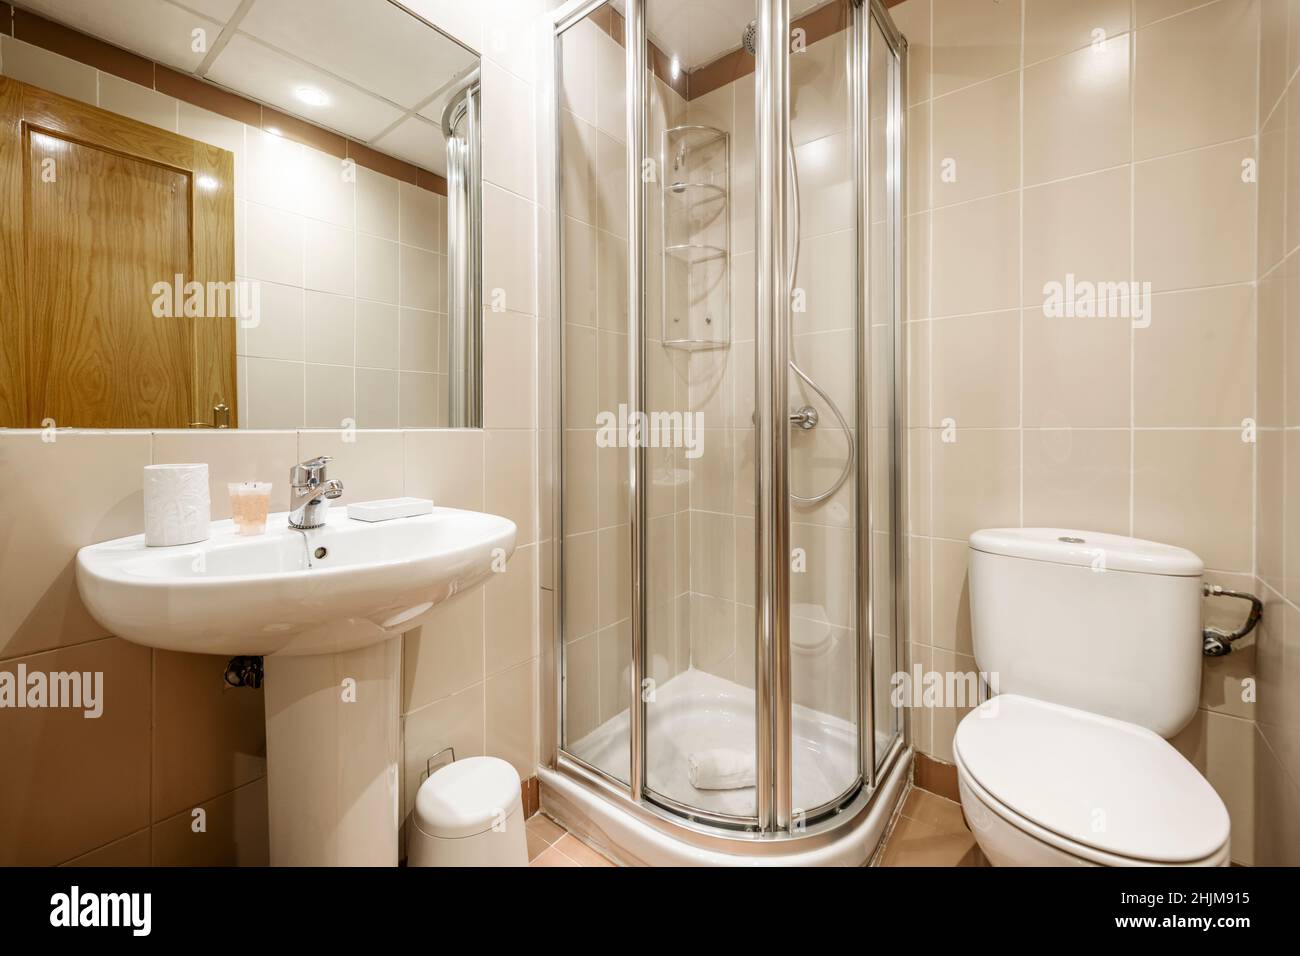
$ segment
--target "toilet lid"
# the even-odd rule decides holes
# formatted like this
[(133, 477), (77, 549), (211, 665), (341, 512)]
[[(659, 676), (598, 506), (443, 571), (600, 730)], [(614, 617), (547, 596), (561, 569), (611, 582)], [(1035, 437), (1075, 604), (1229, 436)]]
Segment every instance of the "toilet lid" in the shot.
[(1208, 858), (1223, 848), (1229, 838), (1229, 818), (1221, 799), (1200, 773), (1164, 739), (1148, 729), (1108, 717), (1006, 693), (989, 700), (962, 719), (954, 738), (954, 752), (974, 781), (1012, 812), (1076, 843), (1127, 858), (1162, 863), (1190, 862)]

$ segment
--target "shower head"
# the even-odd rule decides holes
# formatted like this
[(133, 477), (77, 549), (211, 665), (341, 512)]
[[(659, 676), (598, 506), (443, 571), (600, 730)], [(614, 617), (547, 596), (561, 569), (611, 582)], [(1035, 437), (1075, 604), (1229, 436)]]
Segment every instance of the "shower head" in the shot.
[(742, 41), (742, 46), (746, 52), (752, 56), (756, 54), (757, 29), (756, 20), (751, 20), (743, 32)]

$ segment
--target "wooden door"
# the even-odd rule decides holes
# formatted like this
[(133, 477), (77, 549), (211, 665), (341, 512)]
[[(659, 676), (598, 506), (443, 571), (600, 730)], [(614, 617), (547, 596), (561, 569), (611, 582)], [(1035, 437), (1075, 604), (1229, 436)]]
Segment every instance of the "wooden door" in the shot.
[(237, 424), (235, 352), (233, 166), (231, 153), (8, 79), (0, 78), (0, 357), (0, 426), (39, 427), (51, 419), (56, 427), (179, 428), (212, 423), (214, 406), (229, 406), (231, 427)]

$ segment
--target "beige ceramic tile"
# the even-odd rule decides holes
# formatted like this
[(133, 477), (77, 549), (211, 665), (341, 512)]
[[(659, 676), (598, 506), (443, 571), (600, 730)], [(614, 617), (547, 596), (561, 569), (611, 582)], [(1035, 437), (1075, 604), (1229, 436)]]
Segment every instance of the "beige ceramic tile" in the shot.
[(487, 679), (485, 686), (485, 753), (510, 761), (523, 779), (536, 773), (534, 706), (535, 676), (534, 662), (530, 660)]
[(484, 507), (484, 455), (485, 433), (480, 430), (454, 430), (408, 431), (402, 433), (405, 477), (403, 493), (410, 496), (431, 498), (436, 506), (480, 510)]
[(1106, 44), (1130, 28), (1130, 0), (1091, 0), (1083, 4), (1075, 0), (1025, 0), (1024, 21), (1024, 57), (1027, 64), (1082, 48)]
[(267, 788), (265, 777), (203, 804), (206, 830), (197, 833), (193, 827), (194, 819), (191, 812), (183, 812), (152, 826), (153, 866), (268, 866), (269, 860)]
[(954, 441), (943, 441), (944, 429), (932, 431), (933, 481), (933, 531), (936, 536), (962, 541), (979, 528), (1018, 526), (1019, 521), (1020, 465), (1020, 436), (1017, 431), (1006, 429), (964, 429), (958, 426), (952, 434)]
[(927, 324), (930, 330), (933, 391), (930, 425), (938, 425), (946, 418), (953, 418), (962, 427), (1014, 427), (1020, 424), (1020, 311), (1012, 310), (982, 315), (964, 316), (935, 320)]
[(1024, 523), (1030, 527), (1054, 527), (1127, 534), (1129, 527), (1130, 436), (1126, 429), (1031, 429), (1024, 432)]
[(929, 105), (932, 115), (932, 145), (928, 170), (935, 205), (944, 205), (1001, 193), (1019, 186), (1020, 172), (1020, 77), (1018, 73), (1009, 73), (934, 99)]
[(1024, 72), (1024, 174), (1026, 183), (1039, 183), (1103, 169), (1131, 160), (1130, 84), (1130, 35), (1109, 38), (1101, 47), (1090, 46), (1027, 68)]
[(1216, 431), (1193, 430), (1139, 431), (1135, 434), (1134, 469), (1134, 534), (1138, 537), (1184, 547), (1198, 554), (1210, 569), (1247, 572), (1252, 566), (1252, 499), (1253, 445), (1243, 440), (1239, 429)]
[(935, 210), (932, 214), (932, 314), (936, 316), (968, 314), (1010, 308), (1018, 304), (1018, 282), (1020, 239), (1020, 203), (1018, 193), (1013, 192)]
[(1015, 69), (1020, 63), (1021, 15), (1021, 0), (934, 0), (932, 8), (933, 24), (933, 91), (936, 96)]
[[(1136, 158), (1143, 159), (1236, 139), (1253, 134), (1256, 124), (1258, 9), (1257, 0), (1221, 0), (1140, 30), (1138, 42), (1134, 102), (1134, 149)], [(1191, 50), (1204, 51), (1205, 55), (1189, 56)]]
[(1047, 301), (1049, 282), (1063, 289), (1071, 275), (1075, 282), (1127, 283), (1130, 273), (1130, 170), (1124, 167), (1026, 189), (1024, 193), (1024, 257), (1023, 301), (1027, 304)]
[(1023, 320), (1024, 352), (1024, 425), (1031, 427), (1127, 426), (1130, 421), (1130, 361), (1131, 321), (1121, 318), (1084, 318), (1048, 317), (1041, 308), (1025, 310)]
[(481, 681), (484, 675), (485, 589), (476, 589), (447, 600), (433, 609), (432, 617), (421, 626), (403, 635), (403, 689), (402, 712), (407, 713), (463, 690)]
[(241, 430), (217, 431), (155, 431), (153, 438), (153, 463), (207, 463), (209, 473), (211, 512), (214, 521), (230, 517), (231, 511), (228, 484), (232, 482), (260, 481), (272, 483), (271, 511), (288, 510), (288, 471), (298, 462), (297, 433), (292, 431), (264, 432)]
[(1150, 282), (1155, 292), (1247, 281), (1254, 279), (1255, 183), (1243, 181), (1243, 163), (1256, 157), (1252, 140), (1242, 140), (1137, 164), (1134, 173), (1135, 244), (1136, 280)]
[(6, 528), (0, 554), (0, 658), (8, 658), (104, 636), (104, 630), (89, 616), (78, 596), (75, 579), (75, 554), (84, 545), (142, 532), (142, 468), (151, 462), (151, 436), (147, 433), (120, 434), (55, 431), (44, 434), (34, 431), (0, 433), (0, 475), (7, 493), (0, 500), (0, 527)]

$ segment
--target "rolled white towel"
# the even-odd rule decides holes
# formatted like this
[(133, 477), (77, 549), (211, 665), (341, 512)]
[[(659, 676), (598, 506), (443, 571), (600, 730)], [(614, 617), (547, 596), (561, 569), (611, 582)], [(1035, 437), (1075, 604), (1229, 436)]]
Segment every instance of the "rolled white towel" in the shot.
[(692, 786), (701, 790), (731, 790), (755, 786), (756, 781), (755, 760), (753, 752), (732, 748), (715, 748), (691, 753), (688, 758), (688, 777)]

